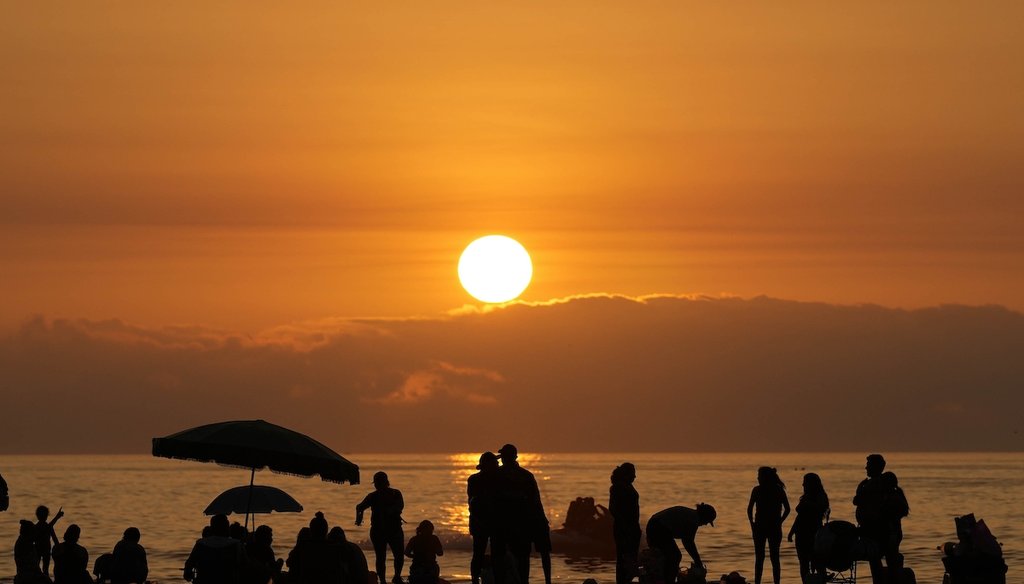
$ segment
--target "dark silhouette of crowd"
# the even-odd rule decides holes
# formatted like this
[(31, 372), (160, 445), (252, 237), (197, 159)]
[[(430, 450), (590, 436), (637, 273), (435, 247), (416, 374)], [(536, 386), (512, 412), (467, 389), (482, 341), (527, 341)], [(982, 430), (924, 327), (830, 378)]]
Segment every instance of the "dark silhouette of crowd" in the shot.
[[(273, 530), (265, 524), (252, 531), (222, 515), (214, 515), (184, 562), (183, 579), (198, 584), (387, 584), (385, 573), (388, 550), (393, 556), (392, 584), (401, 584), (404, 557), (411, 558), (408, 584), (439, 584), (442, 580), (438, 560), (445, 552), (430, 520), (423, 520), (406, 544), (403, 529), (404, 498), (382, 471), (373, 477), (374, 489), (356, 507), (355, 525), (361, 525), (366, 509), (371, 511), (369, 536), (375, 553), (376, 571), (371, 573), (364, 553), (337, 524), (332, 529), (320, 511), (296, 534), (294, 547), (281, 559), (275, 554)], [(522, 584), (529, 582), (531, 553), (540, 554), (546, 584), (551, 584), (552, 534), (535, 475), (519, 464), (517, 447), (507, 443), (495, 453), (485, 452), (466, 484), (472, 548), (471, 583)], [(902, 522), (911, 509), (895, 473), (885, 471), (885, 458), (875, 453), (866, 458), (866, 477), (858, 486), (853, 500), (857, 525), (830, 519), (830, 500), (820, 476), (814, 472), (803, 474), (802, 489), (786, 539), (795, 543), (801, 581), (824, 578), (832, 563), (820, 541), (824, 525), (857, 542), (845, 551), (869, 563), (874, 584), (912, 582), (900, 550), (903, 537)], [(652, 513), (641, 531), (640, 495), (635, 486), (637, 468), (626, 461), (611, 471), (607, 510), (584, 496), (573, 502), (565, 519), (566, 528), (593, 517), (599, 507), (611, 520), (611, 537), (614, 541), (616, 584), (626, 584), (638, 577), (642, 584), (700, 581), (708, 574), (696, 542), (700, 527), (713, 526), (718, 514), (712, 505), (671, 506)], [(91, 581), (88, 550), (80, 544), (81, 528), (71, 523), (58, 542), (55, 526), (65, 514), (61, 508), (51, 517), (47, 506), (38, 506), (35, 521), (21, 520), (14, 550), (16, 569), (15, 584), (84, 584)], [(763, 466), (757, 470), (757, 484), (752, 488), (746, 511), (754, 547), (754, 583), (761, 584), (766, 554), (771, 561), (773, 584), (781, 583), (780, 551), (784, 524), (791, 511), (785, 485), (775, 468)], [(149, 570), (140, 530), (129, 526), (111, 551), (97, 558), (93, 572), (97, 583), (130, 584), (146, 582)], [(975, 521), (961, 535), (961, 544), (947, 554), (947, 563), (960, 569), (982, 555), (965, 542), (995, 540)], [(677, 540), (692, 560), (690, 568), (680, 570), (683, 555)], [(7, 505), (7, 484), (0, 479), (0, 504)], [(644, 538), (648, 549), (639, 549)]]

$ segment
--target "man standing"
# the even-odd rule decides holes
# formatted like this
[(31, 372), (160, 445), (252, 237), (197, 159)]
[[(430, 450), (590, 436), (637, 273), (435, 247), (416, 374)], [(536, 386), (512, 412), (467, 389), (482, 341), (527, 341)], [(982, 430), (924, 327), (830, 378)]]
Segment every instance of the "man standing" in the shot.
[(506, 444), (497, 452), (502, 464), (499, 471), (497, 506), (498, 525), (492, 539), (492, 561), (496, 583), (504, 584), (507, 568), (505, 558), (507, 552), (513, 556), (515, 570), (520, 584), (529, 582), (530, 553), (534, 535), (541, 523), (547, 521), (536, 480), (533, 474), (519, 465), (517, 449), (513, 444)]
[(865, 469), (867, 477), (858, 485), (853, 502), (856, 508), (855, 514), (860, 530), (861, 538), (873, 543), (875, 549), (869, 552), (869, 563), (873, 582), (877, 584), (883, 582), (885, 577), (880, 559), (885, 554), (887, 566), (892, 562), (887, 553), (889, 537), (889, 531), (883, 507), (885, 499), (885, 490), (881, 477), (886, 463), (882, 454), (871, 454), (866, 457)]
[(681, 539), (684, 547), (692, 559), (696, 570), (707, 574), (695, 542), (695, 537), (699, 526), (712, 525), (717, 515), (716, 510), (710, 505), (701, 502), (693, 509), (681, 506), (671, 507), (653, 514), (646, 525), (646, 535), (649, 548), (662, 554), (662, 576), (665, 582), (675, 582), (678, 573), (682, 555), (674, 539)]

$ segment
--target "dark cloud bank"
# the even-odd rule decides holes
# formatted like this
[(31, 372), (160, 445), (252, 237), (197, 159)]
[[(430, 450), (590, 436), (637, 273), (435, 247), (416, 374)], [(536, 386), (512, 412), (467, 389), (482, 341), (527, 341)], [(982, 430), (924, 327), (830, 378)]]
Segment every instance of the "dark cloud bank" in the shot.
[(441, 318), (386, 321), (341, 320), (277, 329), (253, 338), (198, 328), (141, 329), (118, 321), (33, 320), (0, 339), (0, 453), (147, 452), (150, 438), (211, 421), (260, 417), (308, 432), (340, 451), (480, 451), (514, 440), (525, 450), (557, 451), (970, 450), (1019, 450), (1023, 449), (1024, 315), (998, 307), (947, 306), (909, 311), (870, 306), (837, 306), (760, 298), (749, 300), (664, 297), (637, 299), (597, 296), (539, 305), (520, 305)]

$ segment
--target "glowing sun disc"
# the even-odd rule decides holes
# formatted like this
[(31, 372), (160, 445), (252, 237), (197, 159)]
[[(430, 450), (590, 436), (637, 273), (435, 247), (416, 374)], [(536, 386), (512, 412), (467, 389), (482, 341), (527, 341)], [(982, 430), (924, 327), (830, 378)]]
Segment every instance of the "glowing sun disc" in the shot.
[(462, 253), (458, 265), (458, 273), (461, 284), (470, 295), (482, 302), (491, 303), (507, 302), (516, 298), (529, 286), (533, 271), (531, 259), (525, 248), (514, 239), (500, 235), (489, 235), (480, 238), (469, 244)]

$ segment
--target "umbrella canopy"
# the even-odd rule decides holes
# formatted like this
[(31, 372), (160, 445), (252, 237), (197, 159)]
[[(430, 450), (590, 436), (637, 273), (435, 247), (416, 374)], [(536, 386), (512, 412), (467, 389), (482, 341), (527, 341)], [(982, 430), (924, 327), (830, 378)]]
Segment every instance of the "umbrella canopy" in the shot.
[(245, 485), (229, 489), (218, 496), (208, 505), (204, 512), (207, 515), (241, 513), (301, 512), (303, 508), (301, 504), (285, 492), (275, 487), (259, 485)]
[(153, 438), (153, 456), (216, 463), (255, 470), (265, 468), (282, 473), (307, 477), (320, 476), (323, 481), (356, 484), (360, 481), (358, 467), (329, 448), (308, 436), (262, 420), (241, 420), (204, 425), (160, 438)]

